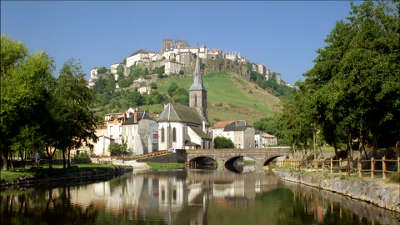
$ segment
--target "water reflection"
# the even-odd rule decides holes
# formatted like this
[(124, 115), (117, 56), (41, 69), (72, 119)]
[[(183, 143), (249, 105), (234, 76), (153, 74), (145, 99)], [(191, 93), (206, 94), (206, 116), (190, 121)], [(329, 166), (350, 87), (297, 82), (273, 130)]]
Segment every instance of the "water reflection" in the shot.
[(353, 225), (376, 224), (398, 224), (397, 215), (364, 203), (354, 201), (331, 193), (327, 193), (297, 185), (280, 183), (276, 177), (264, 172), (256, 172), (244, 174), (238, 174), (227, 171), (193, 170), (170, 172), (149, 172), (141, 174), (133, 174), (114, 179), (109, 181), (86, 185), (62, 187), (51, 189), (36, 189), (29, 192), (12, 194), (2, 193), (0, 197), (0, 224), (141, 224), (197, 224), (230, 224), (269, 224), (273, 225), (308, 224), (349, 224)]

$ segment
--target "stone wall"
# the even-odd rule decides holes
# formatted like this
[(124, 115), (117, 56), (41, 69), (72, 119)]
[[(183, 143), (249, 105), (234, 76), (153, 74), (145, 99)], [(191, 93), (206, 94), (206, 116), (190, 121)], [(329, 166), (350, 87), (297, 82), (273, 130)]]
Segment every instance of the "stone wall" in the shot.
[(295, 182), (342, 194), (352, 198), (362, 200), (393, 211), (400, 212), (400, 184), (391, 184), (380, 181), (370, 181), (357, 179), (351, 180), (336, 178), (328, 178), (316, 176), (317, 175), (304, 174), (300, 172), (291, 171), (287, 171), (279, 169), (274, 169), (275, 174), (276, 173), (284, 180)]

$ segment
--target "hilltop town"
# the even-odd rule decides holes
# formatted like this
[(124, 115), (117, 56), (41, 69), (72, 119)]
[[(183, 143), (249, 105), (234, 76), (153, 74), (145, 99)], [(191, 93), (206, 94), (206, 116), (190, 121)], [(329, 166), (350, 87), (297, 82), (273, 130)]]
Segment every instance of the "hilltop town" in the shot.
[(260, 148), (278, 144), (275, 136), (265, 133), (266, 134), (255, 133), (255, 129), (244, 120), (228, 121), (219, 121), (211, 127), (208, 119), (207, 100), (207, 91), (203, 83), (203, 75), (201, 74), (200, 57), (196, 57), (193, 75), (193, 82), (189, 89), (189, 105), (185, 105), (173, 102), (164, 105), (162, 113), (155, 119), (151, 118), (145, 111), (141, 111), (137, 108), (130, 108), (126, 111), (121, 113), (109, 113), (105, 115), (103, 124), (96, 127), (96, 134), (99, 138), (97, 142), (92, 142), (93, 150), (92, 154), (99, 156), (108, 156), (114, 154), (112, 146), (125, 145), (124, 150), (128, 155), (142, 155), (156, 152), (179, 149), (179, 150), (192, 149), (213, 149), (215, 141), (218, 137), (228, 140), (232, 143), (231, 147), (240, 149), (251, 148)]
[[(251, 72), (255, 72), (263, 76), (265, 80), (275, 80), (277, 84), (281, 84), (290, 87), (294, 86), (281, 79), (281, 74), (270, 69), (263, 64), (251, 62), (240, 53), (223, 51), (219, 49), (211, 49), (203, 45), (199, 47), (191, 47), (186, 40), (176, 40), (164, 39), (162, 42), (162, 47), (159, 52), (155, 52), (142, 49), (134, 52), (120, 62), (113, 63), (107, 68), (99, 66), (93, 67), (90, 71), (89, 87), (93, 87), (98, 79), (102, 76), (107, 73), (114, 75), (116, 88), (124, 88), (120, 85), (121, 80), (136, 72), (142, 75), (151, 74), (152, 71), (163, 75), (189, 74), (193, 73), (197, 55), (201, 60), (201, 68), (204, 73), (209, 73), (225, 71), (232, 71), (245, 77), (250, 81)], [(149, 82), (144, 82), (143, 78), (137, 77), (133, 80), (129, 80), (127, 85), (124, 85), (124, 87), (130, 86), (133, 82), (140, 83), (136, 86), (140, 93), (150, 93), (151, 89)]]

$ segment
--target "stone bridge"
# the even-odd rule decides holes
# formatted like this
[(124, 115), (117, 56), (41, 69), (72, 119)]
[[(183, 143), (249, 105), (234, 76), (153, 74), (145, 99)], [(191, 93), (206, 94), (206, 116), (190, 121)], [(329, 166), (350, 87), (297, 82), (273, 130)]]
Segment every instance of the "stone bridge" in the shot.
[(278, 157), (288, 155), (290, 152), (290, 147), (272, 147), (260, 149), (218, 149), (196, 150), (186, 150), (186, 160), (187, 164), (191, 167), (195, 167), (201, 164), (206, 160), (211, 160), (217, 163), (218, 169), (222, 169), (226, 167), (231, 164), (238, 159), (245, 157), (252, 158), (255, 162), (256, 168), (260, 168), (266, 165)]

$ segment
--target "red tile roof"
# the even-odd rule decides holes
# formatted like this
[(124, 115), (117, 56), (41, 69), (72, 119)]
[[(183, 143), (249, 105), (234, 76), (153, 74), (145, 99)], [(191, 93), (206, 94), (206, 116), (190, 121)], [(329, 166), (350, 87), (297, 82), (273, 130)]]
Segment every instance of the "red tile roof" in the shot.
[(235, 121), (218, 121), (220, 122), (216, 122), (213, 127), (214, 128), (225, 128), (225, 126), (226, 126), (234, 122)]

